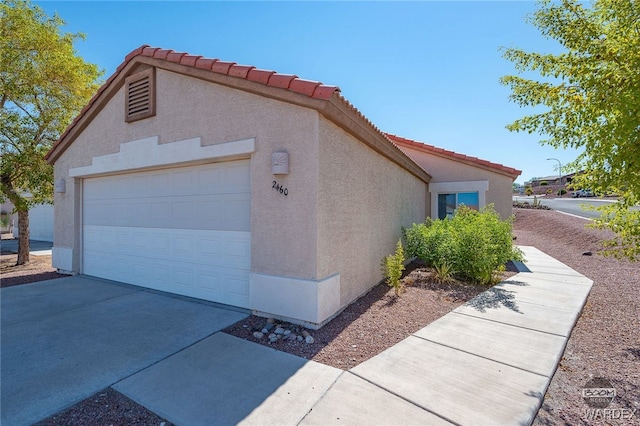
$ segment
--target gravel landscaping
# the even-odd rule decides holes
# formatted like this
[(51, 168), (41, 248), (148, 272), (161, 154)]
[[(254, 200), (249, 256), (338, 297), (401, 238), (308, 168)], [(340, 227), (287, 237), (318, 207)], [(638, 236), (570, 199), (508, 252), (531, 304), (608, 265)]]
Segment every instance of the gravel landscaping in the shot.
[(15, 266), (17, 259), (17, 254), (2, 254), (0, 257), (0, 287), (3, 288), (18, 285), (64, 277), (65, 275), (59, 274), (56, 269), (51, 267), (51, 256), (37, 256), (31, 255), (29, 263), (25, 265)]
[[(517, 244), (534, 246), (594, 280), (594, 285), (582, 315), (578, 321), (534, 424), (539, 425), (572, 424), (639, 424), (640, 410), (631, 421), (587, 420), (587, 406), (581, 393), (587, 382), (596, 376), (608, 379), (618, 394), (608, 409), (638, 410), (640, 406), (640, 296), (640, 264), (603, 257), (597, 253), (598, 243), (607, 233), (584, 228), (587, 221), (552, 211), (542, 210), (514, 209), (516, 216), (514, 227)], [(266, 319), (252, 316), (228, 328), (225, 332), (322, 363), (346, 370), (379, 353), (483, 291), (484, 287), (459, 284), (437, 285), (428, 270), (414, 267), (404, 280), (408, 285), (400, 298), (394, 297), (393, 290), (381, 283), (320, 330), (307, 330), (314, 342), (308, 343), (300, 328), (276, 321), (262, 337), (253, 334), (260, 331), (268, 324)], [(112, 389), (107, 389), (40, 423), (46, 425), (107, 424), (119, 425), (132, 424), (170, 424)], [(2, 282), (13, 277), (10, 268), (6, 268), (3, 255)], [(269, 337), (279, 326), (283, 337), (270, 342)], [(286, 330), (304, 339), (283, 339)], [(36, 269), (31, 274), (40, 274)]]
[[(235, 336), (334, 367), (347, 370), (376, 355), (390, 347), (484, 291), (488, 287), (468, 285), (460, 283), (441, 285), (435, 282), (432, 272), (413, 264), (407, 268), (408, 274), (402, 279), (405, 283), (405, 290), (400, 297), (396, 297), (393, 290), (384, 283), (379, 284), (368, 293), (348, 307), (339, 315), (319, 330), (305, 330), (313, 339), (313, 343), (297, 340), (281, 339), (271, 342), (267, 334), (259, 338), (254, 335), (255, 331), (260, 331), (268, 324), (266, 319), (254, 316), (235, 324), (223, 331)], [(295, 329), (294, 325), (276, 321), (274, 328)]]

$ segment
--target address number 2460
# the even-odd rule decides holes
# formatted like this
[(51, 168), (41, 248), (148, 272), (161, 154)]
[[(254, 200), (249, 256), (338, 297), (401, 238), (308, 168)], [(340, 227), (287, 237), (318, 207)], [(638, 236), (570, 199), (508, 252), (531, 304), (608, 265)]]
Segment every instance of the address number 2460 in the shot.
[(276, 180), (272, 181), (272, 188), (281, 194), (282, 194), (285, 196), (289, 195), (288, 194), (288, 189), (281, 185), (276, 181), (274, 181)]

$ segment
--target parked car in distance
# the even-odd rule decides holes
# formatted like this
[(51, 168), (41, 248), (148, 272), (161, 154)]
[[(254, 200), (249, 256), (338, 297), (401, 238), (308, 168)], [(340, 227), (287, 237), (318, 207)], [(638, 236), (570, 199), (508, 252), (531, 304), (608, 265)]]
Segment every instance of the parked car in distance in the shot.
[(588, 189), (582, 189), (575, 191), (571, 194), (574, 198), (583, 197), (594, 197), (595, 195), (592, 190)]

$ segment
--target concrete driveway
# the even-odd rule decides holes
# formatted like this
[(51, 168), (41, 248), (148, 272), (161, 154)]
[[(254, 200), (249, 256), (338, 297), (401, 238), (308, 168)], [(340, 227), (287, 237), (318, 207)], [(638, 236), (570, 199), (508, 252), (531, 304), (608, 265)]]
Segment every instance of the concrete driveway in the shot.
[(154, 292), (137, 287), (83, 276), (70, 277), (1, 289), (1, 364), (0, 375), (1, 413), (0, 424), (13, 425), (31, 424), (56, 413), (115, 383), (167, 358), (197, 343), (247, 316), (248, 312), (230, 310), (211, 303)]

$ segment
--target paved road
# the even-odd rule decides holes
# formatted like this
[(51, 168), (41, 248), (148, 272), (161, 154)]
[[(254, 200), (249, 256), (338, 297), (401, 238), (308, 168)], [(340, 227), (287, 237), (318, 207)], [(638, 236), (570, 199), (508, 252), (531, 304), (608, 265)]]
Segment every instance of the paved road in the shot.
[[(600, 217), (600, 212), (595, 210), (586, 210), (585, 207), (590, 206), (597, 207), (609, 204), (615, 201), (609, 199), (607, 200), (595, 198), (553, 198), (537, 197), (540, 203), (558, 211), (575, 215), (586, 218), (596, 218)], [(512, 200), (517, 201), (533, 203), (533, 197), (525, 196), (514, 196)]]
[[(18, 239), (3, 239), (0, 243), (0, 253), (5, 254), (18, 253)], [(51, 251), (53, 244), (52, 242), (34, 240), (30, 240), (30, 252)]]

